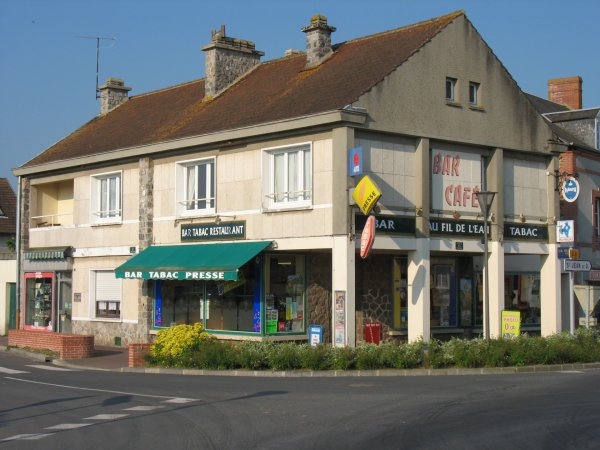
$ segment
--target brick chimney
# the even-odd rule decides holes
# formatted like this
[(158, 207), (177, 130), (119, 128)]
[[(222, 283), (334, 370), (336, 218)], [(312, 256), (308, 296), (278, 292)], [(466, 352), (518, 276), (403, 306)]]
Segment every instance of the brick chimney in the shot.
[(548, 81), (548, 100), (564, 105), (571, 109), (582, 109), (582, 77), (577, 76), (553, 79)]
[(100, 114), (103, 115), (111, 111), (128, 100), (128, 93), (132, 88), (124, 86), (124, 80), (117, 78), (109, 77), (104, 84), (98, 88), (100, 101)]
[(302, 28), (302, 30), (306, 35), (306, 46), (307, 56), (306, 67), (309, 68), (317, 66), (326, 59), (333, 53), (331, 45), (331, 33), (337, 30), (336, 28), (327, 24), (327, 19), (324, 15), (317, 15), (312, 16), (310, 25)]
[(226, 36), (225, 26), (221, 25), (220, 31), (213, 30), (211, 43), (201, 49), (205, 52), (205, 70), (206, 74), (205, 85), (205, 99), (210, 98), (215, 96), (232, 84), (238, 78), (260, 63), (260, 58), (265, 52), (257, 51), (253, 42)]

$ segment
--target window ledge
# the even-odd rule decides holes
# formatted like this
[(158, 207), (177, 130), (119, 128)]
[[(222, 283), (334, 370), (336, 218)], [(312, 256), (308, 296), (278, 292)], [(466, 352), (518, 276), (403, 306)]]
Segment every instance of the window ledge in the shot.
[(446, 99), (446, 105), (449, 106), (458, 108), (462, 108), (462, 104), (461, 103)]
[(263, 212), (266, 213), (273, 213), (290, 211), (307, 210), (313, 209), (313, 205), (311, 204), (309, 205), (293, 205), (277, 207), (268, 207), (264, 208)]
[(487, 110), (482, 106), (478, 105), (469, 105), (469, 109), (473, 111), (484, 112)]

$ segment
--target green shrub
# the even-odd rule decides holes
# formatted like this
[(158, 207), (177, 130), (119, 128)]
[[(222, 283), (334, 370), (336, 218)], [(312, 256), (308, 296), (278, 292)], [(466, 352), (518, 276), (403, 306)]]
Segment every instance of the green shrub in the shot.
[(347, 347), (331, 347), (329, 350), (329, 365), (330, 369), (335, 370), (349, 370), (355, 368), (355, 352), (353, 348)]
[(203, 342), (199, 348), (193, 351), (190, 359), (191, 367), (202, 369), (215, 370), (229, 370), (237, 367), (237, 363), (236, 352), (232, 344), (228, 342), (220, 341), (215, 339)]
[(360, 370), (371, 370), (378, 369), (382, 367), (382, 362), (381, 347), (377, 345), (373, 344), (367, 344), (356, 348), (355, 355), (355, 360), (356, 368)]
[(330, 360), (329, 349), (330, 347), (323, 344), (315, 346), (311, 346), (307, 344), (303, 344), (299, 346), (300, 367), (304, 369), (317, 370), (326, 370), (329, 368)]
[(269, 368), (269, 363), (268, 359), (269, 349), (273, 344), (266, 342), (243, 341), (238, 343), (235, 348), (237, 363), (240, 368), (251, 370), (261, 370)]
[(287, 342), (285, 343), (281, 343), (271, 346), (267, 355), (267, 359), (269, 363), (269, 367), (274, 370), (294, 370), (300, 368), (300, 355), (299, 346), (292, 342)]

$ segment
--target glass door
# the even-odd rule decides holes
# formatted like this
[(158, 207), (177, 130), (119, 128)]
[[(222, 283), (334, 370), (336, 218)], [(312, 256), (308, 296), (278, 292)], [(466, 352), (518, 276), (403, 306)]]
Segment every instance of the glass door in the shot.
[(57, 326), (57, 331), (63, 333), (72, 333), (72, 324), (71, 320), (72, 314), (72, 290), (71, 273), (58, 273), (58, 289), (57, 293), (58, 299), (58, 316), (56, 320)]

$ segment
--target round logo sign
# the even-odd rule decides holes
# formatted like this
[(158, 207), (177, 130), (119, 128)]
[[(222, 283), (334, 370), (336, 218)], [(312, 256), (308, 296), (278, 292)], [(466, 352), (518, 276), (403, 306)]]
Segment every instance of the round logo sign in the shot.
[(578, 197), (580, 191), (580, 187), (578, 182), (574, 177), (570, 177), (565, 180), (562, 185), (562, 191), (561, 189), (563, 199), (568, 202), (574, 202)]

